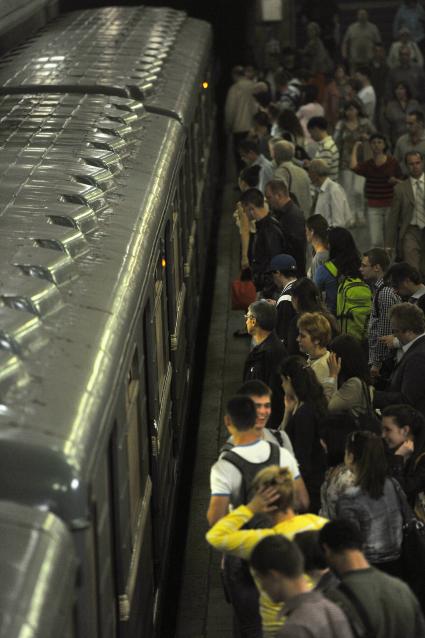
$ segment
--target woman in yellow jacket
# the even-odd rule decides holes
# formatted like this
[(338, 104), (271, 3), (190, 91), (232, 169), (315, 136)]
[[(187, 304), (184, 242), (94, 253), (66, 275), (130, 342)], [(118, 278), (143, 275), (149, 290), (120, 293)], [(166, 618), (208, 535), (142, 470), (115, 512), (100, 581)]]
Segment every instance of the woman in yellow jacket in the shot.
[[(254, 479), (253, 487), (256, 491), (255, 495), (247, 505), (242, 505), (218, 521), (209, 531), (206, 536), (207, 541), (217, 550), (248, 560), (256, 544), (265, 537), (274, 534), (281, 534), (292, 540), (296, 533), (313, 530), (318, 530), (326, 524), (327, 519), (311, 514), (302, 514), (298, 516), (295, 512), (294, 483), (292, 475), (288, 469), (275, 466), (269, 466), (259, 472)], [(260, 614), (262, 619), (263, 633), (263, 638), (273, 638), (284, 621), (284, 617), (281, 613), (282, 609), (282, 604), (273, 603), (256, 581), (260, 596)], [(273, 526), (269, 528), (255, 529), (240, 529), (258, 513), (269, 513), (272, 519)]]

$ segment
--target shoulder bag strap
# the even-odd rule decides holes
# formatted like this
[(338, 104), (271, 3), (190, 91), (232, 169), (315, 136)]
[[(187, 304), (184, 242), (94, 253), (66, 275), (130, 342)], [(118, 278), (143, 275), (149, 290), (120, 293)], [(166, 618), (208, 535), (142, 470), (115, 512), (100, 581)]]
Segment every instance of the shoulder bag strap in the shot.
[(350, 602), (351, 602), (357, 613), (361, 621), (366, 632), (366, 634), (364, 634), (364, 638), (372, 638), (377, 635), (373, 628), (366, 610), (361, 602), (355, 594), (350, 587), (343, 582), (339, 583), (339, 588)]
[(367, 414), (370, 416), (374, 416), (374, 413), (370, 396), (369, 388), (365, 382), (361, 381), (362, 388), (362, 392), (365, 398), (366, 402), (366, 406)]
[(407, 500), (405, 493), (396, 479), (390, 478), (396, 493), (398, 499), (403, 520), (403, 526), (409, 525), (413, 521), (415, 520), (415, 516)]

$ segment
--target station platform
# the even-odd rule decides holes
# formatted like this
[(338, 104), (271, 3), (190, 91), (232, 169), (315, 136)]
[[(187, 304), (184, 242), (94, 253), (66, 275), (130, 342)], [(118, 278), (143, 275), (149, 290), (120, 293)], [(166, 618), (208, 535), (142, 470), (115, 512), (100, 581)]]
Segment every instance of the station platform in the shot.
[[(217, 243), (217, 264), (215, 281), (211, 288), (214, 292), (210, 330), (208, 340), (193, 480), (191, 493), (186, 496), (191, 502), (184, 559), (175, 638), (233, 638), (232, 610), (225, 600), (220, 575), (220, 555), (206, 544), (205, 535), (208, 529), (206, 514), (210, 496), (209, 479), (210, 468), (217, 459), (219, 451), (226, 438), (226, 432), (223, 420), (224, 405), (241, 384), (243, 363), (249, 349), (250, 339), (233, 338), (233, 332), (244, 326), (243, 311), (231, 311), (230, 296), (231, 281), (237, 277), (239, 272), (239, 235), (234, 223), (232, 214), (238, 195), (233, 182), (226, 183), (223, 193), (222, 208)], [(363, 251), (369, 248), (369, 234), (366, 226), (352, 230), (359, 249)]]

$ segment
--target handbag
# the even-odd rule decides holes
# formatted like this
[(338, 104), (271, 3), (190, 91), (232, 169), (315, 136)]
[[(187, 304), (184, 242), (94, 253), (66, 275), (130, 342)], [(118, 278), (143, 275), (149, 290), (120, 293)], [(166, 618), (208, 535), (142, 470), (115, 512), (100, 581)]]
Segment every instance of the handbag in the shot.
[(239, 278), (231, 282), (231, 304), (232, 310), (242, 310), (246, 311), (249, 306), (256, 300), (256, 288), (252, 280), (251, 270), (249, 268), (242, 270)]
[(425, 524), (416, 517), (408, 502), (405, 494), (399, 483), (395, 479), (391, 479), (399, 501), (403, 522), (403, 536), (401, 557), (403, 569), (403, 578), (409, 585), (414, 592), (421, 603), (423, 604), (425, 593), (425, 585), (423, 576), (425, 569)]

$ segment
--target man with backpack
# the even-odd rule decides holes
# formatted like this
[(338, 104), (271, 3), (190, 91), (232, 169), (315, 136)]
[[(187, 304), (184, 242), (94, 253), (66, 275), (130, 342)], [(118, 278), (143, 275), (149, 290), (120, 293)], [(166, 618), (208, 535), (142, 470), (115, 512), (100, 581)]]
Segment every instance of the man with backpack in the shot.
[(380, 377), (387, 378), (391, 372), (394, 364), (394, 352), (379, 339), (390, 333), (391, 325), (389, 311), (392, 306), (402, 301), (391, 286), (384, 283), (384, 274), (388, 269), (390, 262), (387, 252), (381, 248), (373, 248), (363, 254), (360, 271), (364, 279), (371, 287), (373, 291), (372, 307), (368, 327), (368, 345), (370, 373), (372, 380), (378, 381)]
[[(212, 466), (210, 477), (211, 495), (207, 516), (208, 522), (212, 525), (227, 514), (229, 505), (235, 507), (248, 502), (252, 496), (251, 484), (258, 471), (270, 465), (277, 465), (288, 468), (293, 474), (296, 486), (301, 481), (297, 461), (286, 449), (263, 439), (256, 428), (257, 412), (254, 402), (247, 396), (236, 395), (228, 401), (224, 418), (224, 422), (234, 445), (225, 447), (220, 454), (218, 461)], [(238, 634), (242, 638), (261, 638), (261, 621), (258, 610), (258, 592), (250, 576), (247, 564), (239, 559), (226, 556), (223, 576), (226, 594), (233, 607)], [(264, 520), (260, 526), (265, 527)]]

